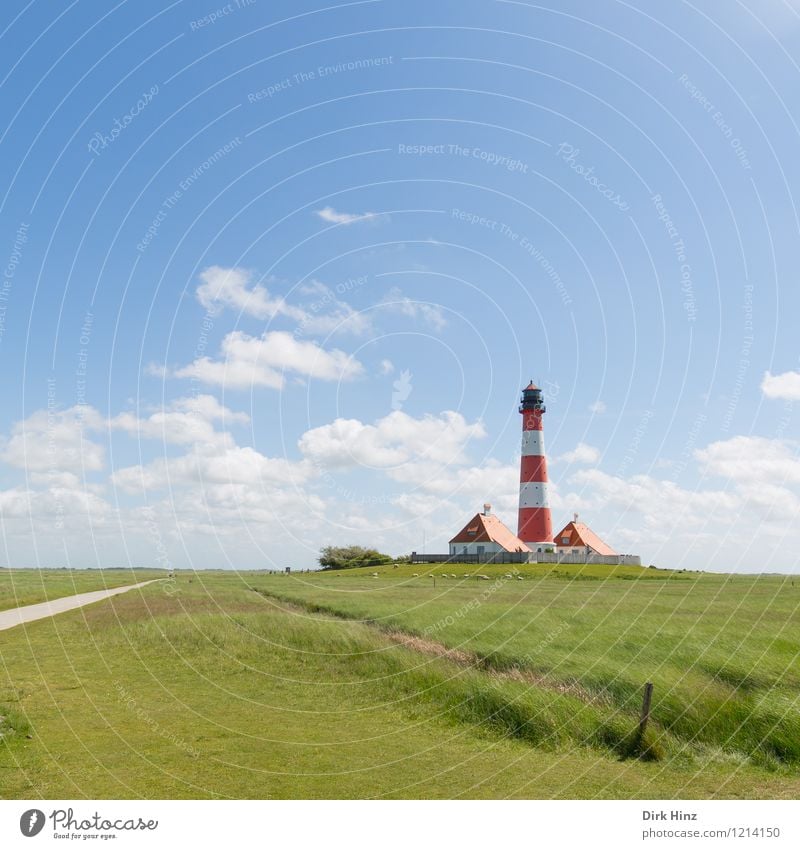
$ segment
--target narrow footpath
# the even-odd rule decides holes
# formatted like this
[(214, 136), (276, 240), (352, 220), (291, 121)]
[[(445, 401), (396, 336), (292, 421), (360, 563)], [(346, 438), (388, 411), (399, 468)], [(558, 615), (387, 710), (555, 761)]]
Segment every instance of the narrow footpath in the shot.
[(21, 624), (31, 622), (81, 607), (148, 585), (159, 579), (155, 579), (126, 586), (103, 590), (93, 591), (2, 611), (0, 611), (0, 631), (15, 627)]

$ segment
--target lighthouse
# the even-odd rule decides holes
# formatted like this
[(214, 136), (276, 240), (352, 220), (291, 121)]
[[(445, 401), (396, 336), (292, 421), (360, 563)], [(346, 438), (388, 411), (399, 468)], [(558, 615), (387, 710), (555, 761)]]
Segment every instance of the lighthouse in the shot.
[(535, 550), (535, 546), (553, 546), (553, 535), (551, 513), (548, 494), (548, 478), (543, 435), (543, 415), (546, 411), (542, 391), (531, 381), (522, 392), (522, 399), (519, 410), (522, 416), (522, 434), (518, 526), (517, 536), (531, 548)]

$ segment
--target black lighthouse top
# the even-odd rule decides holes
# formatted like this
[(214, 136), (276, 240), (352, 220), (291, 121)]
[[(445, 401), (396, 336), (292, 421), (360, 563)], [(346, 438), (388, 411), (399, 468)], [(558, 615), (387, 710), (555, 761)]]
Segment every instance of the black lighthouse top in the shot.
[(542, 391), (531, 381), (528, 386), (522, 390), (522, 400), (519, 409), (520, 413), (531, 411), (542, 413), (546, 412)]

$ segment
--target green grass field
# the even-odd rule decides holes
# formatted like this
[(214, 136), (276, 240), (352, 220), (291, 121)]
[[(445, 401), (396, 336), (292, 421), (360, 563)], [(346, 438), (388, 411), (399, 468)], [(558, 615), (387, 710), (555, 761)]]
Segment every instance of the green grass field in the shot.
[[(652, 756), (712, 755), (735, 760), (741, 758), (769, 769), (800, 767), (800, 588), (784, 577), (737, 577), (640, 569), (518, 567), (510, 580), (501, 577), (509, 567), (486, 567), (479, 571), (497, 580), (483, 581), (471, 577), (478, 569), (450, 565), (446, 579), (441, 569), (414, 579), (412, 566), (380, 572), (381, 578), (371, 578), (373, 570), (269, 578), (255, 585), (266, 594), (303, 604), (305, 609), (371, 622), (374, 627), (421, 638), (465, 655), (463, 661), (494, 675), (497, 689), (485, 712), (497, 709), (494, 720), (534, 743), (553, 741), (606, 746), (618, 755), (630, 750), (628, 733), (635, 725), (645, 681), (655, 683)], [(520, 694), (519, 678), (531, 686)]]
[(19, 569), (0, 569), (0, 610), (33, 604), (90, 591), (108, 589), (135, 583), (164, 575), (164, 571), (151, 569), (85, 570), (54, 569), (50, 570)]
[[(782, 578), (735, 578), (642, 570), (616, 572), (519, 567), (520, 581), (412, 577), (420, 567), (321, 574), (179, 574), (177, 586), (156, 585), (0, 635), (0, 796), (8, 798), (144, 797), (321, 798), (426, 797), (545, 798), (796, 798), (800, 788), (798, 713), (799, 590)], [(646, 741), (631, 748), (643, 681), (655, 681), (652, 724)], [(449, 573), (475, 573), (475, 568), (448, 567)], [(503, 569), (482, 566), (481, 573), (503, 574)]]

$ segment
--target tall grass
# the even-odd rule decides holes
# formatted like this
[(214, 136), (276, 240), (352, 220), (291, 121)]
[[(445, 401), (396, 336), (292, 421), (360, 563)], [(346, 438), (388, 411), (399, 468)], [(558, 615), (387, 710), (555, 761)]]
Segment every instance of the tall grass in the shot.
[[(624, 706), (610, 693), (554, 673), (538, 684), (509, 668), (499, 671), (503, 659), (515, 655), (505, 646), (480, 667), (427, 653), (374, 625), (290, 607), (247, 589), (238, 575), (178, 580), (178, 594), (165, 594), (159, 585), (47, 621), (0, 635), (4, 663), (0, 675), (0, 704), (14, 707), (13, 733), (0, 743), (0, 795), (13, 798), (142, 797), (320, 798), (381, 796), (582, 797), (796, 796), (799, 781), (783, 753), (765, 749), (759, 766), (750, 755), (687, 739), (660, 720), (652, 723), (644, 740), (637, 739), (639, 691)], [(391, 631), (403, 611), (388, 616), (372, 594), (373, 618)], [(395, 587), (409, 610), (427, 590)], [(554, 647), (535, 633), (543, 655)], [(572, 592), (579, 582), (558, 581)]]
[(6, 705), (0, 704), (0, 744), (10, 742), (15, 738), (25, 737), (30, 731), (30, 725), (26, 717), (19, 711)]
[[(505, 583), (489, 596), (475, 583), (461, 579), (434, 590), (428, 578), (410, 579), (402, 574), (383, 573), (381, 582), (353, 575), (337, 583), (327, 576), (312, 579), (263, 581), (261, 591), (304, 606), (309, 611), (364, 621), (374, 627), (422, 636), (471, 655), (476, 666), (491, 673), (525, 672), (530, 682), (526, 687), (478, 678), (473, 692), (459, 691), (451, 708), (454, 716), (503, 728), (504, 732), (540, 745), (573, 743), (604, 747), (617, 753), (659, 757), (663, 754), (715, 752), (735, 759), (743, 757), (768, 768), (800, 768), (800, 624), (797, 613), (800, 597), (782, 578), (704, 577), (659, 589), (651, 578), (645, 583), (604, 579), (595, 588), (549, 576)], [(638, 742), (632, 736), (646, 680), (655, 681), (650, 738)]]
[(552, 750), (577, 744), (624, 757), (644, 755), (660, 759), (666, 748), (678, 749), (678, 743), (669, 734), (652, 731), (645, 741), (634, 742), (635, 716), (585, 702), (580, 699), (523, 682), (496, 678), (484, 671), (459, 665), (445, 658), (428, 657), (389, 640), (386, 635), (363, 623), (325, 620), (314, 616), (278, 615), (273, 611), (266, 614), (238, 614), (226, 620), (217, 616), (173, 616), (146, 621), (127, 628), (119, 637), (140, 647), (175, 653), (182, 661), (212, 669), (234, 668), (244, 664), (260, 670), (259, 659), (280, 646), (314, 659), (324, 657), (329, 677), (309, 679), (308, 683), (320, 687), (348, 686), (348, 699), (354, 704), (372, 705), (374, 696), (366, 697), (367, 690), (378, 688), (380, 698), (410, 709), (419, 704), (429, 705), (443, 718), (454, 724), (468, 724), (484, 731)]

